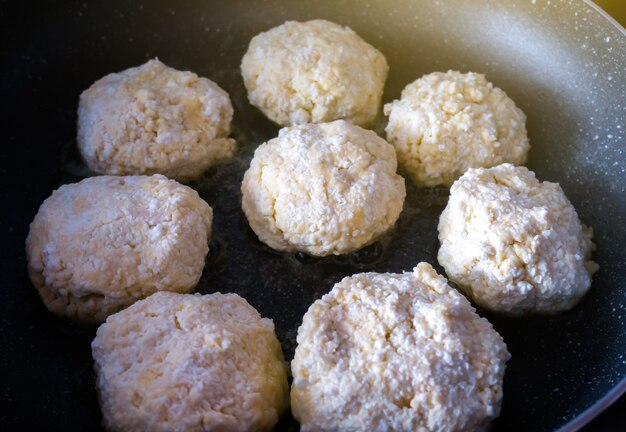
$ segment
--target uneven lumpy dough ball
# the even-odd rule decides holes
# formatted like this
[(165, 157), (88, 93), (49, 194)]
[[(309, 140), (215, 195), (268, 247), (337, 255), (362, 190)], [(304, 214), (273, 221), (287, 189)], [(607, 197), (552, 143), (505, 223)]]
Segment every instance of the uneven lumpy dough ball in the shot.
[(189, 180), (202, 174), (207, 168), (232, 156), (236, 147), (235, 141), (228, 138), (233, 110), (228, 94), (208, 78), (200, 78), (194, 73), (175, 70), (156, 60), (150, 60), (146, 64), (117, 73), (109, 74), (95, 83), (81, 95), (78, 111), (78, 147), (87, 165), (96, 173), (116, 175), (149, 174), (159, 173), (180, 180)]
[(272, 321), (259, 315), (257, 311), (242, 298), (234, 294), (195, 295), (159, 292), (112, 316), (98, 329), (92, 348), (104, 426), (108, 431), (195, 432), (218, 431), (270, 431), (288, 405), (288, 388), (286, 367)]
[(526, 116), (501, 89), (495, 87), (480, 74), (449, 71), (445, 73), (431, 73), (408, 85), (401, 94), (401, 99), (385, 105), (384, 113), (390, 117), (386, 128), (387, 138), (397, 149), (399, 162), (418, 186), (450, 185), (470, 167), (489, 167), (508, 162), (518, 165), (524, 164), (530, 146), (525, 126)]
[(89, 178), (78, 183), (61, 186), (41, 206), (31, 225), (26, 242), (29, 275), (47, 308), (57, 315), (88, 322), (101, 322), (109, 315), (154, 292), (162, 290), (188, 292), (194, 288), (202, 274), (212, 225), (212, 209), (194, 190), (159, 175), (122, 177), (108, 176)]
[(250, 103), (258, 108), (271, 120), (282, 126), (299, 124), (328, 122), (338, 119), (346, 119), (360, 125), (366, 125), (372, 122), (377, 115), (388, 70), (388, 66), (384, 55), (363, 40), (352, 30), (324, 20), (314, 20), (302, 23), (290, 21), (254, 37), (241, 63), (241, 70)]
[(305, 315), (297, 337), (298, 344), (292, 364), (293, 382), (291, 392), (292, 413), (305, 431), (461, 431), (484, 430), (492, 419), (498, 416), (503, 395), (502, 384), (508, 354), (505, 343), (487, 320), (479, 317), (466, 299), (449, 285), (429, 264), (419, 263), (412, 273), (394, 274), (362, 273), (343, 279), (330, 292), (311, 306)]
[(397, 162), (393, 147), (373, 132), (341, 120), (329, 123), (300, 125), (280, 130), (279, 136), (258, 147), (242, 182), (242, 206), (250, 225), (261, 241), (280, 251), (300, 251), (319, 256), (352, 252), (372, 242), (392, 227), (401, 212), (406, 192), (403, 178), (396, 174)]
[(593, 235), (591, 228), (581, 225), (576, 212), (558, 184), (538, 181), (527, 168), (504, 164), (490, 169), (469, 169), (452, 187), (449, 201), (440, 218), (438, 230), (441, 245), (438, 255), (439, 263), (444, 267), (449, 278), (460, 286), (481, 306), (504, 314), (519, 315), (534, 313), (547, 314), (572, 308), (589, 289), (593, 272), (599, 267), (589, 259), (594, 246), (591, 240)]

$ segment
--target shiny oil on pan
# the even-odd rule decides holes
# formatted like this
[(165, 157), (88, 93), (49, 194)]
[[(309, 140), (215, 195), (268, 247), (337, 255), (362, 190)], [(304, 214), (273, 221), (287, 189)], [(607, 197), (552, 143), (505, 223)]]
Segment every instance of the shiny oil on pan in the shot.
[[(60, 184), (78, 180), (86, 173), (74, 150), (76, 100), (81, 91), (105, 74), (140, 64), (156, 56), (168, 65), (211, 78), (230, 93), (235, 109), (233, 135), (241, 147), (235, 159), (190, 184), (215, 208), (214, 239), (198, 292), (238, 292), (264, 315), (273, 319), (287, 359), (293, 356), (296, 331), (307, 308), (344, 276), (360, 271), (401, 272), (423, 260), (436, 264), (438, 216), (447, 201), (447, 189), (421, 190), (409, 185), (406, 206), (395, 230), (378, 243), (350, 256), (317, 259), (273, 252), (256, 239), (240, 209), (239, 183), (257, 145), (276, 134), (278, 129), (247, 103), (238, 65), (252, 35), (288, 20), (324, 18), (350, 27), (385, 54), (391, 68), (383, 103), (396, 98), (405, 85), (425, 73), (450, 69), (481, 72), (513, 98), (528, 116), (527, 126), (532, 145), (528, 165), (540, 179), (559, 182), (577, 210), (582, 221), (594, 227), (597, 250), (594, 257), (601, 267), (586, 298), (573, 310), (556, 316), (513, 319), (498, 317), (479, 309), (503, 336), (513, 356), (506, 369), (503, 411), (493, 425), (493, 431), (577, 429), (624, 392), (626, 372), (626, 256), (622, 250), (626, 242), (626, 166), (625, 123), (626, 40), (625, 31), (585, 1), (442, 1), (369, 1), (230, 1), (69, 3), (63, 6), (18, 4), (1, 12), (3, 39), (1, 86), (3, 143), (0, 147), (3, 191), (1, 274), (5, 277), (0, 299), (1, 370), (0, 421), (3, 430), (99, 430), (100, 415), (94, 389), (90, 343), (96, 328), (83, 328), (56, 319), (45, 310), (27, 278), (23, 246), (29, 224), (41, 202)], [(297, 430), (297, 423), (287, 415), (276, 430)], [(381, 133), (385, 119), (381, 118), (375, 130)]]

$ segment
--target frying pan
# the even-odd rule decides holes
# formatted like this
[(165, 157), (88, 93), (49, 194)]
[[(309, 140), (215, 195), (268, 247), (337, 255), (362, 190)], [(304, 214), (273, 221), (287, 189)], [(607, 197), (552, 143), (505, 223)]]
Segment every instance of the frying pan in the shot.
[[(320, 259), (277, 253), (262, 245), (251, 232), (241, 211), (239, 185), (256, 146), (277, 134), (278, 128), (247, 103), (238, 65), (252, 35), (288, 20), (323, 18), (349, 26), (385, 54), (391, 67), (383, 102), (397, 98), (403, 86), (425, 73), (452, 69), (482, 72), (512, 97), (528, 116), (527, 126), (532, 145), (528, 165), (540, 179), (559, 182), (579, 213), (581, 220), (594, 228), (598, 248), (594, 258), (601, 267), (586, 298), (575, 309), (555, 316), (514, 319), (499, 317), (479, 309), (502, 334), (512, 354), (505, 377), (503, 409), (492, 430), (576, 430), (622, 394), (626, 387), (626, 281), (626, 259), (622, 249), (626, 242), (626, 193), (625, 99), (626, 39), (624, 30), (588, 2), (471, 0), (421, 1), (230, 1), (74, 2), (61, 4), (16, 2), (0, 8), (2, 38), (0, 92), (3, 141), (0, 146), (2, 182), (1, 236), (2, 240), (0, 310), (0, 430), (99, 430), (101, 420), (94, 389), (90, 344), (96, 327), (83, 327), (58, 319), (46, 311), (27, 278), (24, 245), (28, 226), (42, 201), (57, 187), (88, 175), (76, 152), (74, 138), (78, 95), (96, 79), (158, 57), (170, 66), (211, 78), (230, 93), (235, 109), (233, 135), (240, 145), (236, 158), (190, 184), (215, 208), (214, 237), (198, 292), (238, 292), (264, 315), (273, 319), (287, 359), (293, 356), (297, 328), (306, 309), (344, 276), (362, 271), (401, 272), (423, 260), (436, 264), (438, 216), (447, 201), (447, 188), (420, 190), (407, 183), (409, 195), (396, 229), (381, 241), (353, 255)], [(297, 423), (286, 414), (276, 430), (298, 430)], [(380, 133), (385, 123), (382, 117), (375, 129)]]

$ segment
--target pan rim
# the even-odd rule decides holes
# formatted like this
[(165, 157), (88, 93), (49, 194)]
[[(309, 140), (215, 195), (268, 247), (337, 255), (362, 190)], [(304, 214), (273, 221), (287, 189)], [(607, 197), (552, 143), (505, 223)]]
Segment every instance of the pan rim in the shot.
[(582, 1), (591, 7), (608, 21), (618, 30), (622, 33), (622, 35), (626, 36), (626, 29), (614, 18), (610, 15), (603, 9), (601, 7), (591, 0), (584, 0)]
[(626, 376), (604, 396), (572, 420), (560, 428), (559, 428), (557, 432), (572, 432), (580, 430), (581, 428), (589, 423), (607, 409), (621, 397), (626, 393)]

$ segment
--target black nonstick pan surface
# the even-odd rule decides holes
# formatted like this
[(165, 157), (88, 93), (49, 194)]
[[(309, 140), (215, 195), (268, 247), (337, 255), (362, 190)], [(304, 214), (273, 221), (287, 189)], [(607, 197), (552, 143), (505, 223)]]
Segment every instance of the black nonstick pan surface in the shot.
[[(559, 182), (576, 208), (582, 221), (594, 228), (598, 248), (593, 258), (601, 265), (589, 293), (575, 309), (555, 316), (514, 319), (499, 317), (478, 309), (503, 336), (512, 355), (506, 371), (502, 414), (493, 424), (493, 431), (526, 431), (577, 430), (626, 390), (626, 140), (626, 38), (624, 30), (585, 1), (458, 1), (206, 1), (178, 2), (152, 1), (0, 3), (0, 122), (1, 128), (0, 169), (2, 184), (0, 287), (0, 431), (99, 431), (101, 417), (95, 393), (90, 344), (97, 328), (79, 326), (48, 314), (27, 277), (24, 247), (28, 227), (41, 203), (61, 184), (77, 181), (89, 174), (75, 151), (76, 111), (79, 94), (102, 75), (136, 66), (155, 56), (170, 66), (210, 78), (230, 93), (235, 109), (232, 135), (239, 143), (237, 158), (190, 183), (214, 209), (213, 240), (198, 292), (237, 292), (265, 316), (273, 319), (287, 359), (293, 356), (297, 329), (307, 308), (344, 276), (363, 271), (398, 272), (412, 269), (420, 260), (436, 264), (438, 216), (447, 202), (448, 189), (418, 190), (407, 181), (408, 197), (396, 229), (377, 243), (351, 255), (320, 259), (274, 252), (256, 240), (240, 208), (240, 183), (256, 146), (277, 134), (278, 128), (248, 104), (238, 65), (251, 37), (289, 19), (324, 18), (350, 27), (385, 54), (391, 68), (383, 102), (397, 98), (403, 86), (425, 73), (451, 69), (481, 72), (510, 95), (528, 116), (527, 126), (532, 145), (528, 165), (540, 179)], [(276, 430), (298, 430), (298, 424), (287, 414)], [(375, 130), (382, 132), (385, 119), (381, 118)]]

